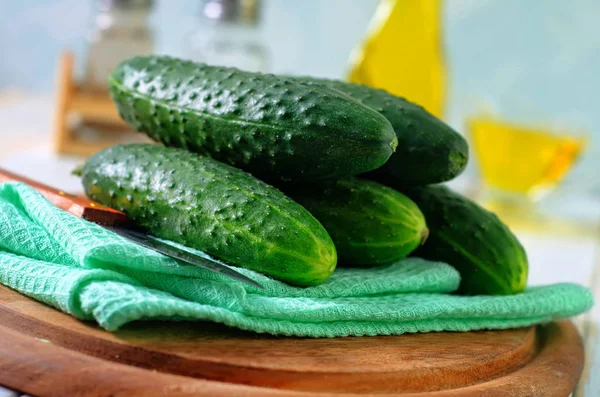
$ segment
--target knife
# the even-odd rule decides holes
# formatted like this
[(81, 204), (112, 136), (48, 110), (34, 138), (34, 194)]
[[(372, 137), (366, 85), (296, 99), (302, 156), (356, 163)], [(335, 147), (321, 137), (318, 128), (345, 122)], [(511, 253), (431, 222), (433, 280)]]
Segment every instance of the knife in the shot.
[(153, 237), (130, 228), (132, 224), (124, 213), (85, 198), (68, 194), (61, 190), (56, 189), (0, 168), (0, 183), (11, 181), (24, 183), (38, 191), (55, 206), (76, 216), (99, 225), (139, 245), (186, 263), (200, 267), (226, 276), (251, 286), (264, 289), (262, 285), (225, 265), (223, 261), (208, 256), (203, 257), (167, 244)]

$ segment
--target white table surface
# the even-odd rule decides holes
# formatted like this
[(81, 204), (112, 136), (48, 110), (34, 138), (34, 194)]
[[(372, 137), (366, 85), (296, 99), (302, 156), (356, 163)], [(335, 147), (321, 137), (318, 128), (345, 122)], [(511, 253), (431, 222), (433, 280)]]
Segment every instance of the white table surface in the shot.
[[(81, 188), (78, 178), (71, 175), (72, 169), (83, 161), (83, 158), (58, 156), (51, 150), (52, 97), (26, 97), (15, 95), (0, 95), (0, 166), (57, 187), (72, 193), (81, 193)], [(591, 288), (597, 301), (600, 301), (600, 223), (593, 232), (586, 232), (576, 236), (558, 232), (541, 233), (522, 230), (514, 230), (526, 248), (530, 261), (529, 285), (535, 285), (569, 281), (579, 283)], [(574, 396), (600, 396), (600, 303), (589, 312), (574, 319), (585, 341), (586, 353), (586, 367)], [(0, 388), (0, 397), (13, 396), (8, 392)]]

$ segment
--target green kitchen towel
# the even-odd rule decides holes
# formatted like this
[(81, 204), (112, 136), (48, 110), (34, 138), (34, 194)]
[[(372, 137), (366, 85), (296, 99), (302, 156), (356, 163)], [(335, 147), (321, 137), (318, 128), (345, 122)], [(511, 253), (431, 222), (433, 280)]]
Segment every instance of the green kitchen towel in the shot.
[(585, 287), (568, 283), (529, 288), (525, 293), (511, 296), (459, 296), (450, 294), (459, 284), (459, 274), (447, 264), (410, 258), (386, 266), (369, 269), (339, 269), (322, 285), (309, 288), (296, 288), (245, 269), (236, 269), (265, 286), (265, 290), (254, 288), (197, 267), (186, 265), (132, 243), (92, 223), (82, 220), (56, 208), (33, 189), (18, 183), (0, 183), (0, 283), (79, 318), (96, 321), (106, 330), (114, 330), (131, 321), (152, 319), (213, 321), (251, 331), (285, 335), (320, 337), (399, 334), (407, 332), (458, 331), (520, 327), (576, 315), (589, 309), (593, 302), (591, 294)]

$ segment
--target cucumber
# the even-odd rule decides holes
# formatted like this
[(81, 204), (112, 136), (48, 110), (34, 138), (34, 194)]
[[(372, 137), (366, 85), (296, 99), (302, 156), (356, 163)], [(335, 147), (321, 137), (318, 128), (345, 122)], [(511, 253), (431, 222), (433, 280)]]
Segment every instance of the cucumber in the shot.
[(306, 210), (276, 189), (242, 171), (207, 157), (199, 156), (185, 150), (149, 144), (130, 144), (115, 146), (97, 153), (86, 162), (82, 170), (83, 183), (87, 197), (124, 212), (141, 228), (153, 235), (200, 250), (233, 264), (263, 273), (290, 284), (301, 286), (314, 286), (329, 278), (336, 266), (337, 256), (332, 240), (321, 224)]
[(425, 186), (402, 190), (415, 201), (425, 215), (430, 231), (427, 242), (413, 253), (413, 255), (432, 260), (445, 262), (456, 268), (461, 275), (460, 293), (471, 295), (483, 294), (494, 295), (507, 295), (523, 292), (526, 286), (528, 273), (528, 262), (525, 250), (512, 232), (495, 215), (466, 198), (442, 185)]
[(366, 175), (370, 179), (402, 185), (413, 186), (438, 183), (450, 180), (460, 174), (466, 166), (468, 161), (468, 146), (466, 140), (457, 132), (420, 106), (410, 102), (403, 98), (395, 96), (381, 89), (377, 89), (366, 86), (337, 80), (317, 79), (309, 77), (301, 77), (300, 80), (324, 85), (344, 93), (382, 114), (392, 125), (398, 139), (398, 147), (385, 165)]
[(334, 90), (268, 74), (251, 73), (232, 68), (212, 66), (161, 56), (142, 56), (123, 61), (113, 72), (109, 81), (110, 92), (122, 118), (135, 129), (168, 146), (181, 147), (216, 159), (245, 170), (264, 180), (273, 181), (299, 181), (342, 178), (372, 170), (384, 164), (398, 144), (392, 126), (382, 115), (347, 96)]
[(329, 184), (325, 187), (309, 189), (305, 188), (300, 192), (287, 192), (291, 197), (311, 212), (323, 225), (330, 235), (336, 247), (339, 263), (349, 265), (376, 265), (388, 263), (404, 258), (420, 245), (427, 237), (428, 231), (423, 214), (414, 202), (404, 195), (390, 188), (371, 181), (349, 178)]

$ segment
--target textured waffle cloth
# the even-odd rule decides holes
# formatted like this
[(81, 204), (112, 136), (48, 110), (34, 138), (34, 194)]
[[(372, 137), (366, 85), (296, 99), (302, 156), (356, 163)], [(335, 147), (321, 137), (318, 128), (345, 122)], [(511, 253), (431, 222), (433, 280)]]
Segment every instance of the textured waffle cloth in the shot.
[(582, 313), (591, 307), (593, 299), (587, 288), (573, 284), (559, 284), (530, 288), (524, 293), (511, 296), (459, 296), (450, 294), (459, 285), (459, 274), (447, 264), (409, 258), (387, 266), (368, 269), (339, 269), (324, 284), (310, 288), (296, 288), (245, 269), (236, 269), (265, 286), (265, 291), (250, 287), (197, 267), (186, 265), (132, 243), (95, 224), (85, 221), (56, 208), (32, 188), (18, 183), (0, 183), (0, 283), (81, 319), (94, 320), (102, 327), (111, 331), (135, 320), (199, 320), (219, 322), (234, 327), (257, 332), (285, 335), (320, 337), (399, 334), (408, 332), (459, 331), (521, 327)]

